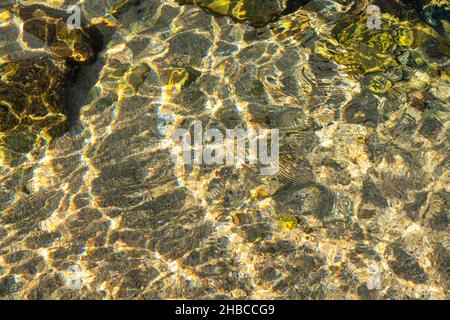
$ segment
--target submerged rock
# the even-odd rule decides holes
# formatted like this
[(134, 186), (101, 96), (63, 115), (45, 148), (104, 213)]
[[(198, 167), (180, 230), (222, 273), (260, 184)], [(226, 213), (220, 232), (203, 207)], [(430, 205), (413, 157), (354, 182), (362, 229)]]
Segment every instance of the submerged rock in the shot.
[(47, 57), (28, 59), (7, 63), (1, 67), (2, 80), (0, 82), (0, 147), (3, 151), (5, 160), (12, 165), (18, 156), (13, 154), (29, 153), (37, 141), (39, 135), (47, 139), (61, 135), (67, 128), (67, 117), (65, 107), (65, 91), (67, 76), (67, 69), (62, 65), (56, 63)]
[(27, 127), (33, 131), (33, 129), (44, 130), (52, 136), (56, 135), (59, 130), (55, 129), (62, 126), (66, 119), (63, 106), (64, 98), (64, 89), (66, 81), (65, 69), (55, 64), (48, 58), (41, 58), (37, 59), (31, 59), (8, 63), (2, 67), (2, 80), (0, 83), (0, 103), (2, 110), (2, 123), (0, 132), (5, 134), (12, 130), (16, 130)]
[(424, 283), (429, 279), (425, 271), (420, 265), (418, 261), (404, 250), (402, 248), (398, 243), (391, 244), (390, 250), (394, 259), (388, 261), (388, 265), (393, 271), (393, 272), (401, 278), (411, 281), (414, 283)]
[[(401, 7), (402, 14), (395, 11), (386, 13), (380, 10), (379, 25), (374, 27), (369, 24), (370, 15), (367, 8), (361, 5), (354, 8), (342, 19), (335, 25), (332, 31), (333, 38), (328, 40), (325, 45), (321, 42), (316, 43), (316, 52), (327, 59), (331, 58), (337, 63), (344, 66), (346, 72), (355, 75), (359, 75), (377, 72), (384, 72), (399, 65), (406, 65), (417, 68), (417, 67), (426, 68), (430, 61), (441, 59), (449, 54), (449, 46), (448, 37), (441, 35), (434, 29), (422, 23), (411, 7)], [(374, 80), (371, 90), (377, 93), (385, 93), (390, 88), (390, 83), (379, 78)], [(418, 55), (418, 50), (424, 52), (426, 56)], [(380, 85), (378, 80), (382, 80)]]
[(376, 127), (378, 123), (379, 114), (378, 107), (378, 101), (373, 95), (368, 92), (364, 92), (353, 99), (350, 102), (344, 109), (345, 119), (348, 123), (358, 124), (362, 124), (371, 127)]
[(280, 16), (294, 12), (301, 6), (309, 2), (309, 0), (178, 0), (179, 5), (193, 4), (214, 14), (228, 16), (238, 22), (245, 22), (257, 27), (263, 26), (275, 20)]
[[(448, 207), (448, 116), (449, 68), (443, 57), (432, 55), (440, 45), (430, 25), (410, 22), (409, 11), (396, 9), (400, 1), (370, 0), (383, 10), (382, 29), (359, 31), (351, 28), (365, 25), (365, 16), (348, 10), (352, 4), (365, 6), (369, 1), (316, 0), (264, 28), (254, 29), (250, 20), (236, 22), (226, 16), (219, 17), (194, 6), (177, 6), (175, 1), (145, 0), (118, 0), (102, 2), (92, 0), (79, 2), (86, 16), (96, 21), (108, 18), (118, 31), (111, 35), (111, 43), (93, 67), (79, 67), (95, 59), (94, 34), (86, 28), (73, 32), (65, 29), (60, 11), (36, 6), (19, 14), (7, 6), (0, 16), (0, 244), (4, 258), (0, 263), (0, 295), (4, 298), (164, 299), (255, 298), (259, 299), (446, 298)], [(171, 158), (173, 130), (186, 129), (192, 134), (194, 121), (201, 121), (204, 129), (279, 129), (279, 172), (273, 176), (260, 175), (262, 164), (175, 164)], [(86, 286), (81, 290), (69, 290), (66, 270), (80, 266)], [(351, 73), (352, 64), (335, 63), (346, 52), (364, 71)], [(66, 133), (68, 119), (80, 106), (80, 120)], [(220, 1), (220, 3), (255, 3), (254, 9), (267, 1)], [(47, 139), (64, 133), (64, 137), (45, 149)], [(383, 66), (386, 56), (396, 62), (396, 67)], [(219, 1), (185, 1), (192, 3), (210, 3)], [(82, 96), (92, 88), (93, 95)], [(203, 138), (205, 146), (213, 141)], [(77, 80), (71, 79), (78, 68)]]
[(428, 0), (401, 0), (406, 4), (414, 8), (423, 20), (429, 25), (433, 27), (439, 32), (443, 33), (448, 31), (448, 24), (450, 21), (450, 9), (447, 1), (443, 0), (430, 1)]
[(39, 138), (49, 139), (62, 135), (68, 127), (68, 111), (66, 107), (66, 89), (68, 81), (73, 77), (78, 65), (94, 61), (102, 39), (97, 31), (88, 31), (88, 29), (69, 29), (66, 23), (64, 13), (44, 6), (35, 6), (17, 7), (12, 12), (24, 21), (20, 36), (25, 50), (20, 54), (13, 53), (4, 57), (0, 69), (0, 148), (7, 163), (12, 164), (20, 155), (31, 151)]
[(276, 208), (278, 213), (303, 215), (304, 214), (314, 214), (318, 219), (323, 219), (330, 216), (335, 202), (333, 193), (323, 186), (315, 183), (307, 183), (303, 184), (297, 183), (290, 183), (282, 187), (274, 194), (273, 198), (276, 203)]
[(44, 49), (56, 59), (63, 59), (68, 58), (79, 63), (88, 63), (93, 61), (96, 57), (96, 53), (101, 49), (102, 43), (102, 36), (95, 26), (84, 26), (79, 29), (69, 27), (67, 21), (69, 16), (65, 11), (61, 11), (38, 5), (31, 5), (33, 6), (17, 7), (15, 12), (23, 21), (23, 29), (21, 38), (28, 47), (23, 49)]

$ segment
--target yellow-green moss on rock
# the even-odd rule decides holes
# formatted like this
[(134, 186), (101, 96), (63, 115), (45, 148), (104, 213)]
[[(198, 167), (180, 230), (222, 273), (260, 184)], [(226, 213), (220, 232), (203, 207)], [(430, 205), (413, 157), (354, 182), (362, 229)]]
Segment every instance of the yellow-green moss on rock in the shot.
[(41, 138), (47, 140), (61, 135), (68, 129), (68, 120), (65, 95), (68, 81), (75, 73), (77, 65), (94, 61), (101, 39), (100, 34), (92, 28), (88, 29), (69, 29), (66, 23), (64, 12), (38, 5), (13, 8), (12, 13), (24, 21), (20, 37), (24, 51), (17, 55), (11, 54), (4, 57), (0, 66), (0, 154), (2, 162), (11, 165), (23, 154), (30, 152)]

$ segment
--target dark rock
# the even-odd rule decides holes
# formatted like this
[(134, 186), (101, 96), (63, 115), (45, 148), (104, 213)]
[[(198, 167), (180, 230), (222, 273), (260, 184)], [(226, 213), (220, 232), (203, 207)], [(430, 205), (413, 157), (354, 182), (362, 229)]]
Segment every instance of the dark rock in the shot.
[(177, 0), (180, 5), (193, 4), (214, 14), (228, 16), (238, 22), (246, 22), (256, 27), (261, 27), (277, 19), (278, 17), (292, 13), (298, 10), (303, 5), (309, 2), (311, 0), (291, 0), (283, 1), (261, 0), (228, 1), (208, 0)]
[(395, 259), (396, 260), (389, 260), (388, 264), (395, 274), (404, 279), (409, 280), (416, 283), (424, 283), (427, 281), (428, 277), (424, 270), (415, 259), (400, 247), (399, 244), (394, 244), (391, 249), (392, 249)]
[(274, 194), (273, 198), (276, 202), (277, 213), (292, 213), (301, 215), (306, 214), (312, 214), (321, 219), (325, 218), (331, 214), (335, 202), (333, 193), (323, 186), (318, 184), (312, 183), (301, 184), (295, 183), (291, 183), (282, 187)]
[(363, 201), (368, 201), (375, 205), (376, 206), (382, 208), (384, 208), (388, 206), (388, 202), (376, 186), (370, 180), (366, 180), (363, 185)]

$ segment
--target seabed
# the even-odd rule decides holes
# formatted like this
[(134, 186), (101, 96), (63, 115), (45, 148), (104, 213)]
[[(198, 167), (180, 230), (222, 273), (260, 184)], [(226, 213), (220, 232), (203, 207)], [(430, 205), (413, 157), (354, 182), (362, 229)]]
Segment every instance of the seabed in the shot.
[[(447, 1), (286, 0), (2, 0), (0, 4), (0, 299), (448, 299), (449, 277), (449, 194), (450, 8)], [(191, 130), (197, 121), (205, 128), (228, 129), (280, 130), (279, 170), (275, 175), (263, 176), (257, 164), (190, 164), (173, 162), (173, 133), (180, 129)], [(67, 21), (80, 11), (81, 28), (70, 28)]]

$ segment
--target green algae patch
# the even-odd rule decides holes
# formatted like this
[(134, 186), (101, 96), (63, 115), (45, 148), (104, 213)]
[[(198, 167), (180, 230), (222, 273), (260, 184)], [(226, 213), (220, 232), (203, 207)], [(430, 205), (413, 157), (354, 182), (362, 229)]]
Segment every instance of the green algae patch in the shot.
[[(67, 117), (64, 107), (66, 79), (66, 72), (47, 58), (31, 59), (8, 63), (1, 68), (3, 72), (0, 83), (0, 149), (6, 148), (10, 151), (5, 154), (13, 155), (15, 153), (27, 153), (31, 151), (39, 135), (47, 140), (60, 135), (67, 129)], [(10, 163), (13, 159), (6, 157), (6, 162)]]

